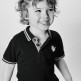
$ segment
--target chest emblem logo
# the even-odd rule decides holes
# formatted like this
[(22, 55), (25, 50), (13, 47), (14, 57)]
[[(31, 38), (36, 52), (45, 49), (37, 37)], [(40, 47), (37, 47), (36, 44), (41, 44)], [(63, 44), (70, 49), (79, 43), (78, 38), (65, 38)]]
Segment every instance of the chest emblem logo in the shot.
[(51, 46), (52, 53), (53, 52), (57, 49), (56, 48), (55, 46)]

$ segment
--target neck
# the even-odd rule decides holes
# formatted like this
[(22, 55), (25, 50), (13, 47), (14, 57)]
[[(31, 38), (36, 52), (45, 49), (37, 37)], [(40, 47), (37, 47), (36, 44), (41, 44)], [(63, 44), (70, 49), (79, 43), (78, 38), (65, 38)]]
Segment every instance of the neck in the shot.
[(45, 37), (46, 33), (47, 35), (46, 30), (41, 30), (31, 26), (29, 30), (30, 30), (31, 33), (35, 36), (39, 38), (41, 38)]

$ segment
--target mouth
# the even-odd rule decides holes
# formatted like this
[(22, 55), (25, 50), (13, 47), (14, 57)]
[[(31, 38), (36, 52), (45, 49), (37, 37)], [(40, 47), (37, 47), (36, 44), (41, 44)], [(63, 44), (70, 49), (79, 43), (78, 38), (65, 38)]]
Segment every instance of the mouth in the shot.
[(50, 24), (49, 21), (41, 21), (43, 22), (39, 22), (44, 25), (49, 25)]

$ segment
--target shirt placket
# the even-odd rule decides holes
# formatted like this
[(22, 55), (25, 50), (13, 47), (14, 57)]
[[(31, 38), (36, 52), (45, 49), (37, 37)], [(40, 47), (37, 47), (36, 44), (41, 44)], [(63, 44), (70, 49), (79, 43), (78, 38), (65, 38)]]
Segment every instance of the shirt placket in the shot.
[(36, 47), (38, 52), (38, 54), (40, 50), (42, 45), (41, 44), (38, 38), (34, 37), (32, 40)]

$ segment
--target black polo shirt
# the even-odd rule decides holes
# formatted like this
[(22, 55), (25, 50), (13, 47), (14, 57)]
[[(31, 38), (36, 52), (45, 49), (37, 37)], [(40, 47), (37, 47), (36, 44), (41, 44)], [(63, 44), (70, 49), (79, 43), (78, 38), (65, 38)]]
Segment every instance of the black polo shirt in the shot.
[(18, 67), (17, 75), (18, 81), (58, 81), (58, 79), (55, 74), (54, 71), (55, 58), (56, 59), (58, 59), (64, 57), (64, 55), (63, 44), (60, 36), (57, 32), (50, 30), (49, 31), (49, 36), (42, 46), (41, 47), (39, 51), (38, 52), (37, 48), (32, 40), (34, 37), (30, 31), (29, 32), (29, 27), (27, 27), (26, 30), (23, 31), (14, 36), (11, 40), (3, 56), (3, 59), (2, 60), (7, 63), (12, 64), (17, 63), (17, 69)]

